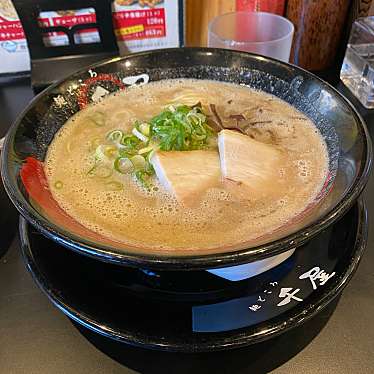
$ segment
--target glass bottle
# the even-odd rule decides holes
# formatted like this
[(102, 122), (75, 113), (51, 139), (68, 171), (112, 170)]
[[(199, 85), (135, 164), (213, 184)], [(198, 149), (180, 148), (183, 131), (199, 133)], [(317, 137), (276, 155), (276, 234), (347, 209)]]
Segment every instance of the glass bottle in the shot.
[(287, 4), (286, 16), (295, 25), (295, 34), (291, 53), (290, 62), (312, 71), (318, 71), (328, 69), (333, 63), (338, 49), (350, 4), (350, 0), (289, 0)]

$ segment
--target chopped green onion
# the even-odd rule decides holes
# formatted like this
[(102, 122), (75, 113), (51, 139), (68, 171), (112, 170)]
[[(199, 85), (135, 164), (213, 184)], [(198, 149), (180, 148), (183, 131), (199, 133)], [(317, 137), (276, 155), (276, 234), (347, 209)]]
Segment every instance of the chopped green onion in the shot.
[(149, 141), (148, 137), (143, 134), (138, 130), (135, 128), (133, 128), (132, 133), (135, 136), (140, 140), (145, 143)]
[(124, 149), (119, 149), (118, 153), (120, 157), (126, 158), (130, 158), (136, 154), (136, 150), (126, 149), (128, 148), (122, 148)]
[(122, 139), (121, 143), (126, 149), (134, 151), (138, 146), (140, 142), (140, 140), (135, 136), (131, 134), (125, 134)]
[(152, 139), (159, 141), (159, 149), (166, 151), (176, 150), (183, 151), (188, 150), (203, 149), (207, 147), (207, 142), (208, 138), (213, 136), (213, 130), (208, 126), (206, 117), (203, 113), (201, 108), (196, 106), (192, 108), (186, 105), (180, 105), (176, 106), (170, 106), (157, 116), (156, 116), (150, 120)]
[(119, 143), (121, 142), (124, 135), (124, 133), (120, 130), (114, 130), (107, 134), (107, 139), (112, 142), (115, 143)]
[[(207, 118), (200, 105), (191, 106), (180, 104), (166, 106), (163, 111), (148, 122), (135, 121), (134, 127), (130, 133), (126, 133), (118, 129), (110, 131), (105, 138), (113, 145), (101, 144), (96, 147), (95, 156), (96, 163), (87, 174), (105, 178), (111, 175), (107, 168), (110, 160), (111, 169), (123, 174), (132, 174), (144, 187), (149, 188), (149, 179), (155, 172), (150, 162), (156, 150), (169, 151), (186, 151), (217, 147), (217, 138), (214, 132), (207, 122)], [(97, 124), (104, 125), (106, 121), (103, 113), (98, 112), (89, 118)]]
[(88, 173), (89, 176), (94, 177), (94, 176), (105, 179), (106, 178), (110, 177), (113, 173), (113, 169), (105, 165), (95, 164), (94, 166)]
[(95, 155), (95, 159), (101, 161), (102, 161), (105, 159), (110, 159), (115, 157), (118, 151), (116, 147), (115, 146), (105, 145), (100, 145), (96, 148)]
[(191, 135), (192, 139), (199, 141), (206, 139), (207, 135), (205, 134), (200, 135), (196, 134), (193, 134)]
[(147, 156), (147, 162), (150, 163), (151, 158), (152, 158), (155, 153), (155, 152), (154, 148)]
[(56, 189), (61, 189), (63, 187), (63, 183), (60, 181), (56, 181), (54, 185)]
[(154, 174), (155, 173), (154, 169), (152, 165), (148, 160), (145, 165), (145, 172), (150, 176)]
[(148, 146), (148, 147), (143, 148), (138, 151), (138, 154), (142, 155), (149, 152), (153, 151), (153, 147), (152, 146)]
[(123, 174), (127, 173), (131, 173), (134, 169), (134, 165), (133, 164), (128, 158), (124, 157), (118, 157), (114, 162), (114, 167), (116, 171)]
[(115, 147), (112, 147), (108, 146), (105, 151), (105, 155), (110, 158), (112, 158), (116, 156), (117, 150)]
[(137, 170), (144, 170), (146, 165), (146, 161), (143, 156), (139, 155), (135, 155), (130, 159), (136, 171)]
[(139, 125), (139, 131), (144, 135), (148, 137), (150, 134), (150, 125), (146, 123), (143, 123)]
[(110, 177), (113, 173), (113, 170), (107, 166), (98, 166), (100, 167), (96, 168), (96, 172), (95, 172), (97, 177), (102, 178), (106, 178)]
[(150, 190), (151, 185), (149, 182), (149, 174), (143, 171), (139, 170), (137, 171), (136, 171), (134, 175), (135, 175), (136, 180), (145, 188), (148, 190)]

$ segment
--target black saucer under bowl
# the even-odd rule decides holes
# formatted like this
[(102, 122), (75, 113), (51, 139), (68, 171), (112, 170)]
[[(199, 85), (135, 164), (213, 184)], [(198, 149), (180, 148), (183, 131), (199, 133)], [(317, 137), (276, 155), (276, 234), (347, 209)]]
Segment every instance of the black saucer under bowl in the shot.
[(10, 244), (14, 238), (17, 232), (18, 213), (17, 211), (11, 202), (5, 191), (1, 179), (0, 182), (0, 233), (1, 231), (0, 240), (0, 258), (6, 253), (8, 249)]
[(195, 352), (228, 349), (244, 346), (268, 339), (300, 325), (318, 313), (342, 291), (357, 268), (367, 242), (367, 213), (363, 202), (359, 201), (344, 217), (302, 246), (286, 261), (274, 268), (253, 278), (237, 282), (228, 281), (204, 271), (151, 271), (146, 269), (132, 268), (101, 262), (69, 250), (44, 237), (22, 218), (20, 222), (20, 231), (23, 255), (28, 268), (37, 283), (55, 305), (73, 320), (98, 333), (125, 343), (147, 348), (174, 351)]

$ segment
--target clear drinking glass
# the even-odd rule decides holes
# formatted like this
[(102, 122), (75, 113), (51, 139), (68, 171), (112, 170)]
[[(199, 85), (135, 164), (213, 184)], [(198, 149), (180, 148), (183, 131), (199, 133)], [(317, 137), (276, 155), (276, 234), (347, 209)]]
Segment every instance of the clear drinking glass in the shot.
[(355, 22), (352, 27), (350, 36), (340, 74), (340, 78), (342, 81), (366, 108), (374, 109), (374, 17), (359, 18)]
[(208, 27), (208, 47), (223, 48), (251, 52), (275, 58), (285, 62), (289, 61), (294, 29), (293, 23), (281, 16), (264, 12), (232, 12), (215, 17), (210, 23)]

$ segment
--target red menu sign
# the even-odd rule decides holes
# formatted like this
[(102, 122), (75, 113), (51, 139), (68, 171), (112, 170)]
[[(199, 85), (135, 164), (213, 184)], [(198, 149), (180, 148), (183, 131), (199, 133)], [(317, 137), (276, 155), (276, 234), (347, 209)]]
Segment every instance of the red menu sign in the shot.
[(17, 20), (13, 21), (9, 21), (4, 18), (0, 16), (0, 41), (11, 40), (23, 39), (24, 38), (24, 34), (21, 23)]
[[(179, 33), (179, 12), (180, 0), (151, 0), (147, 1), (129, 0), (113, 0), (113, 25), (120, 51), (125, 53), (158, 48), (176, 47), (180, 46)], [(0, 0), (0, 3), (4, 1), (8, 5), (6, 14), (0, 7), (0, 61), (0, 73), (18, 71), (29, 70), (30, 66), (26, 40), (21, 24), (10, 0)], [(39, 16), (39, 27), (62, 26), (68, 27), (76, 25), (97, 22), (94, 8), (85, 8), (76, 10), (42, 11)], [(43, 37), (44, 43), (52, 47), (66, 45), (70, 42), (64, 32), (48, 32)], [(75, 42), (80, 43), (94, 43), (99, 41), (99, 35), (97, 29), (89, 28), (78, 31), (75, 35)]]
[(127, 40), (157, 38), (166, 36), (166, 31), (165, 12), (164, 8), (157, 8), (155, 9), (133, 10), (118, 11), (113, 14), (113, 21), (116, 35), (118, 40)]

